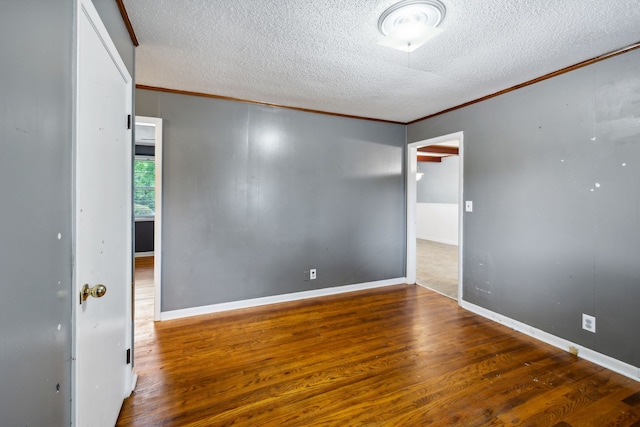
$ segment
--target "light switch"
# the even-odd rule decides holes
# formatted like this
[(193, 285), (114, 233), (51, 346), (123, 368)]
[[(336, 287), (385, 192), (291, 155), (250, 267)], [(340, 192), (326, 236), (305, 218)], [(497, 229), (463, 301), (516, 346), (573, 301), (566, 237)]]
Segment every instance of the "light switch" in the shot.
[(465, 211), (468, 212), (473, 212), (473, 202), (471, 201), (466, 201), (465, 204)]

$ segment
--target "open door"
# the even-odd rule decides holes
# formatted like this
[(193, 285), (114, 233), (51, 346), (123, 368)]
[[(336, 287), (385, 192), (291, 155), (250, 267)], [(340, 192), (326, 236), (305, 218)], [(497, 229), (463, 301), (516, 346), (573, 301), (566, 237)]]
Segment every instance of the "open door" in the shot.
[(75, 163), (75, 196), (74, 219), (75, 231), (74, 306), (73, 415), (74, 425), (114, 425), (125, 397), (131, 392), (133, 375), (128, 355), (131, 343), (132, 212), (131, 202), (132, 139), (130, 130), (132, 103), (132, 80), (90, 0), (79, 0), (77, 14), (77, 77)]

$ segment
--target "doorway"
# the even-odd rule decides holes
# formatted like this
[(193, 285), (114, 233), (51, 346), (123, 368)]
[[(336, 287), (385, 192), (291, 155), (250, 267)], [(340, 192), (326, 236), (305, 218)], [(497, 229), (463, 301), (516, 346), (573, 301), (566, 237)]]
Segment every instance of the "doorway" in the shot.
[[(422, 285), (462, 302), (462, 251), (463, 161), (463, 131), (408, 144), (407, 159), (407, 282)], [(418, 192), (419, 184), (421, 193), (419, 202)], [(419, 181), (431, 178), (431, 182)], [(444, 190), (450, 186), (448, 193)], [(452, 177), (452, 172), (458, 175)], [(448, 179), (447, 183), (441, 180)]]
[(135, 289), (134, 296), (136, 331), (140, 328), (151, 327), (149, 320), (160, 320), (161, 308), (162, 200), (162, 176), (163, 122), (161, 118), (140, 116), (135, 117), (135, 147), (136, 153), (134, 167), (134, 213), (136, 226)]

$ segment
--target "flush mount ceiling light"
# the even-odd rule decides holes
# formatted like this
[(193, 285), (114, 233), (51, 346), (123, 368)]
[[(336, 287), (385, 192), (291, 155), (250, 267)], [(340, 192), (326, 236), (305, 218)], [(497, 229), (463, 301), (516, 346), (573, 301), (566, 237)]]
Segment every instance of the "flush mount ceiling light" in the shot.
[(383, 37), (378, 44), (404, 51), (411, 52), (424, 44), (443, 30), (437, 28), (444, 18), (446, 11), (444, 4), (437, 0), (405, 0), (393, 5), (383, 12), (378, 21), (378, 28)]

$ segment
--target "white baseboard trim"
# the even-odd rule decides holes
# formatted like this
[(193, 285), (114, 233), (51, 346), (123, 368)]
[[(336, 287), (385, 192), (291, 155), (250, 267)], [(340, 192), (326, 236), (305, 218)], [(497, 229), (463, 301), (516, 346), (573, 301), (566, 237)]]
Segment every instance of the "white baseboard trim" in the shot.
[(279, 295), (216, 304), (205, 306), (161, 312), (160, 317), (160, 321), (170, 320), (194, 316), (221, 312), (239, 309), (299, 300), (339, 294), (400, 284), (406, 284), (406, 277), (364, 283), (319, 289)]
[(145, 257), (154, 256), (154, 251), (149, 251), (151, 252), (136, 252), (134, 255), (135, 258), (141, 257)]
[(458, 246), (458, 241), (454, 240), (450, 240), (444, 239), (435, 238), (432, 236), (420, 235), (415, 236), (419, 239), (432, 241), (445, 244), (451, 245)]
[(511, 328), (515, 330), (558, 348), (569, 352), (571, 347), (577, 349), (577, 355), (582, 358), (598, 365), (625, 376), (636, 381), (640, 381), (640, 368), (621, 361), (546, 332), (526, 324), (476, 305), (465, 301), (461, 301), (460, 306), (465, 309), (474, 313)]

